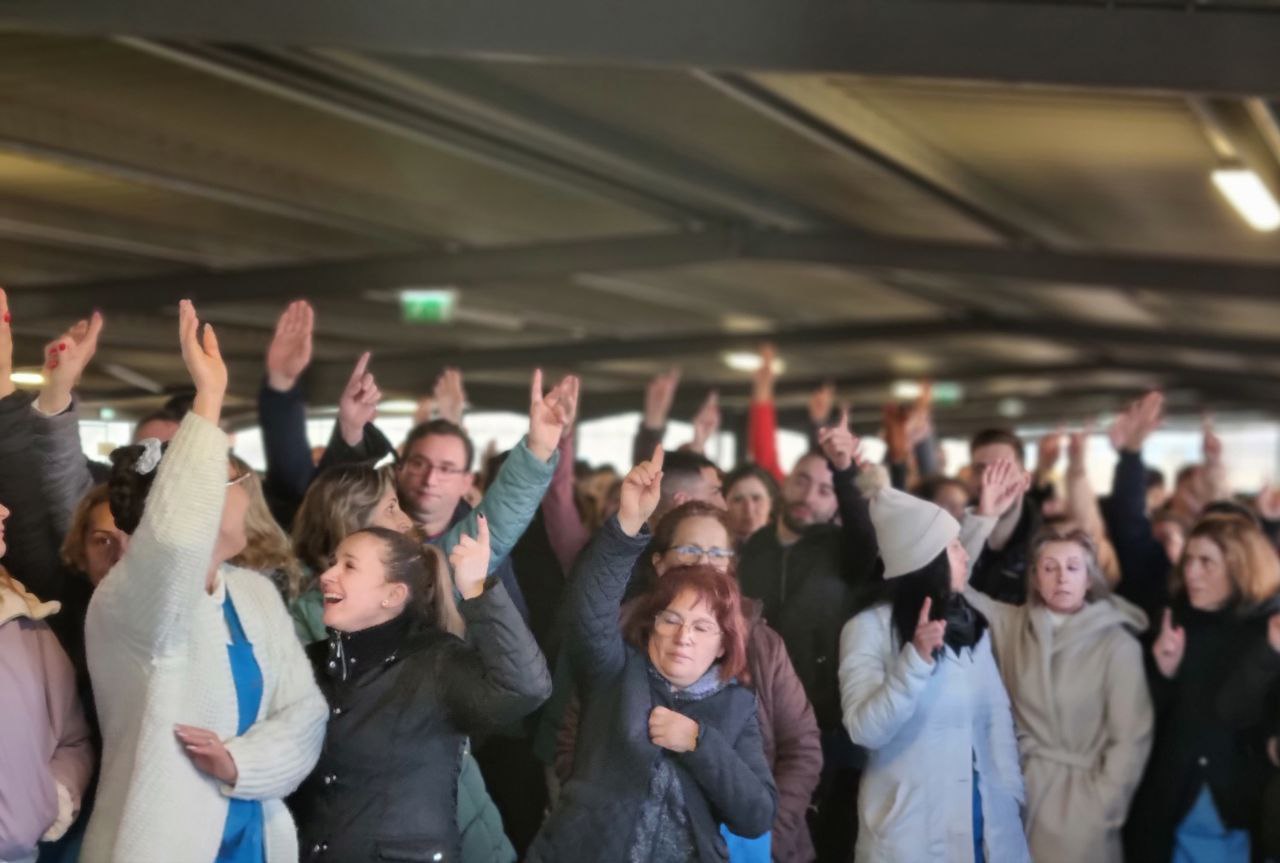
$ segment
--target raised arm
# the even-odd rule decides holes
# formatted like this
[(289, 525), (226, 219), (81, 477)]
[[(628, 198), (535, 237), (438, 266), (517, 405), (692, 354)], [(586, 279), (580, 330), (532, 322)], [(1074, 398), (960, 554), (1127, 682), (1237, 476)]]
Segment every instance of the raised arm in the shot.
[(847, 410), (842, 410), (839, 419), (834, 426), (820, 430), (818, 440), (833, 474), (833, 480), (845, 541), (845, 573), (851, 584), (861, 586), (875, 577), (878, 563), (878, 543), (869, 512), (869, 502), (858, 488), (856, 482), (863, 459), (860, 441), (849, 428)]
[(604, 524), (577, 561), (568, 594), (568, 620), (566, 647), (576, 677), (587, 682), (619, 673), (625, 661), (625, 649), (619, 625), (620, 605), (635, 564), (651, 539), (646, 523), (658, 505), (661, 489), (663, 450), (657, 447), (651, 460), (636, 464), (623, 481), (619, 513)]
[(1141, 452), (1145, 440), (1161, 423), (1163, 411), (1163, 395), (1153, 391), (1117, 417), (1110, 431), (1110, 437), (1119, 454), (1109, 505), (1104, 510), (1107, 529), (1120, 564), (1121, 576), (1118, 592), (1139, 606), (1151, 617), (1168, 602), (1168, 576), (1171, 564), (1163, 547), (1153, 534), (1151, 523), (1146, 511), (1145, 473)]
[(785, 478), (779, 461), (777, 447), (777, 422), (775, 398), (775, 351), (772, 345), (764, 344), (760, 351), (761, 366), (753, 376), (753, 387), (748, 420), (748, 453), (756, 464), (768, 471), (781, 483)]
[(552, 686), (545, 660), (531, 633), (500, 582), (486, 586), (490, 553), (490, 534), (486, 520), (480, 517), (476, 536), (463, 535), (449, 556), (456, 588), (463, 599), (458, 608), (467, 624), (467, 644), (457, 642), (440, 674), (449, 707), (462, 726), (473, 731), (494, 728), (522, 718), (533, 711), (550, 696)]
[(381, 394), (374, 375), (368, 368), (371, 357), (370, 352), (365, 352), (357, 360), (352, 373), (338, 400), (338, 415), (328, 444), (317, 468), (317, 473), (335, 465), (358, 463), (373, 464), (394, 452), (394, 447), (382, 432), (374, 423)]
[(558, 457), (558, 445), (566, 426), (571, 425), (576, 414), (580, 382), (573, 376), (566, 377), (548, 393), (543, 394), (541, 370), (535, 370), (531, 386), (530, 428), (527, 437), (514, 447), (476, 509), (446, 532), (441, 541), (441, 547), (447, 555), (461, 535), (476, 533), (478, 516), (484, 515), (488, 520), (491, 539), (490, 571), (495, 570), (511, 551), (532, 520), (552, 478)]
[(290, 304), (281, 315), (266, 354), (266, 375), (258, 395), (258, 411), (267, 469), (263, 486), (276, 517), (287, 529), (315, 473), (306, 428), (306, 398), (300, 380), (311, 359), (314, 312), (308, 301), (300, 300)]
[(647, 459), (655, 447), (662, 445), (670, 412), (673, 404), (681, 373), (680, 368), (674, 368), (658, 375), (649, 381), (646, 387), (644, 409), (641, 422), (633, 442), (632, 465), (638, 464)]
[(191, 302), (184, 300), (180, 305), (180, 334), (183, 358), (196, 386), (196, 398), (161, 462), (139, 523), (121, 560), (95, 592), (93, 602), (110, 620), (109, 626), (152, 657), (164, 656), (180, 648), (189, 633), (191, 614), (206, 586), (225, 498), (228, 440), (218, 425), (228, 377), (212, 326), (206, 326), (202, 338), (198, 335), (200, 324)]
[(590, 539), (590, 532), (580, 516), (574, 496), (574, 467), (575, 457), (573, 427), (568, 424), (559, 444), (559, 459), (541, 506), (548, 540), (564, 575), (570, 574), (575, 559)]

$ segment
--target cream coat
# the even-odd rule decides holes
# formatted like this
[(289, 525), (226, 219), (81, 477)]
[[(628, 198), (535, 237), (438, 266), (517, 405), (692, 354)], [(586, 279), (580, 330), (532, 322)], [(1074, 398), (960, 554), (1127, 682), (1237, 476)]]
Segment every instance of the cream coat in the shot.
[(982, 801), (986, 858), (989, 863), (1031, 863), (1019, 811), (1024, 795), (1009, 702), (995, 666), (989, 633), (957, 656), (949, 648), (933, 666), (925, 662), (910, 644), (901, 645), (892, 631), (889, 605), (876, 605), (847, 622), (841, 635), (839, 677), (844, 724), (854, 743), (869, 749), (869, 760), (859, 789), (856, 863), (972, 863), (974, 856), (973, 831), (973, 779), (976, 768)]
[(969, 588), (965, 598), (990, 621), (996, 659), (1012, 703), (1027, 792), (1027, 826), (1032, 855), (1037, 863), (1123, 863), (1120, 831), (1152, 745), (1153, 711), (1145, 676), (1141, 645), (1133, 633), (1145, 631), (1147, 619), (1138, 608), (1115, 596), (1089, 604), (1054, 627), (1049, 612), (1041, 605), (1016, 606), (999, 603)]
[[(161, 463), (142, 518), (125, 554), (94, 593), (86, 620), (87, 655), (105, 743), (97, 801), (80, 857), (84, 863), (209, 863), (216, 858), (231, 797), (263, 801), (267, 863), (294, 863), (298, 858), (296, 828), (282, 800), (312, 771), (322, 745), (328, 710), (288, 615), (272, 583), (257, 573), (223, 565), (220, 579), (232, 599), (263, 674), (263, 695), (257, 721), (244, 736), (236, 736), (238, 711), (220, 599), (205, 592), (206, 579), (221, 519), (227, 472), (227, 438), (214, 424), (188, 413)], [(214, 730), (223, 738), (240, 772), (236, 787), (231, 789), (195, 769), (173, 734), (178, 723)]]

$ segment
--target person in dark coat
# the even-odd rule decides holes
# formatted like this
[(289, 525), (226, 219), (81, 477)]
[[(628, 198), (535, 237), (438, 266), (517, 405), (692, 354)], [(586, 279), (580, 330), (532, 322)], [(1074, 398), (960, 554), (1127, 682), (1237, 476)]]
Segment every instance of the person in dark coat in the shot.
[(330, 719), (318, 765), (290, 801), (299, 825), (303, 861), (413, 860), (455, 862), (461, 855), (455, 796), (466, 735), (522, 719), (546, 700), (552, 686), (543, 656), (500, 582), (487, 578), (490, 553), (487, 519), (480, 515), (475, 539), (463, 533), (450, 555), (460, 611), (467, 624), (468, 642), (444, 631), (435, 624), (432, 568), (445, 565), (435, 552), (394, 531), (371, 526), (351, 534), (339, 545), (335, 564), (320, 577), (330, 638), (307, 648), (330, 709)]
[(622, 626), (618, 609), (634, 565), (651, 540), (645, 523), (659, 503), (663, 452), (658, 448), (652, 460), (635, 466), (623, 484), (620, 512), (607, 522), (579, 559), (570, 592), (566, 644), (584, 701), (575, 767), (558, 805), (529, 850), (528, 863), (681, 863), (726, 861), (729, 853), (720, 826), (743, 838), (758, 838), (771, 828), (778, 797), (764, 752), (754, 694), (742, 685), (747, 675), (746, 627), (734, 578), (710, 566), (684, 566), (668, 572), (643, 594)]
[[(1017, 497), (999, 517), (994, 528), (973, 564), (970, 586), (1000, 602), (1019, 605), (1026, 601), (1029, 566), (1029, 542), (1039, 531), (1043, 523), (1038, 497), (1029, 490)], [(1012, 461), (1021, 469), (1025, 469), (1025, 447), (1019, 436), (1007, 429), (994, 428), (979, 432), (970, 440), (972, 497), (976, 500), (979, 495), (982, 475), (988, 467), (1002, 461)]]
[(1280, 562), (1256, 524), (1243, 516), (1214, 514), (1203, 518), (1190, 534), (1175, 576), (1177, 586), (1148, 660), (1148, 678), (1156, 714), (1155, 743), (1126, 828), (1126, 859), (1135, 863), (1175, 860), (1188, 863), (1247, 863), (1259, 824), (1263, 791), (1272, 770), (1264, 748), (1275, 716), (1277, 668), (1280, 659), (1267, 643), (1268, 628), (1277, 611), (1276, 595), (1280, 590)]

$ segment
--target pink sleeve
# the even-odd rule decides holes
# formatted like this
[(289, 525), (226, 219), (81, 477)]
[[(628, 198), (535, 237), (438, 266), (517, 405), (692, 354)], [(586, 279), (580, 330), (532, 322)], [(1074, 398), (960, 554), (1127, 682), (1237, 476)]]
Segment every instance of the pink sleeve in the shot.
[(52, 731), (57, 742), (50, 761), (50, 771), (56, 782), (66, 788), (77, 811), (94, 769), (95, 755), (88, 726), (77, 691), (73, 666), (52, 632), (46, 625), (39, 628), (40, 650), (43, 660), (46, 685), (46, 699)]
[(775, 404), (771, 402), (752, 402), (749, 411), (748, 434), (748, 454), (756, 464), (770, 473), (781, 483), (785, 478), (779, 462), (777, 448), (777, 421)]
[(559, 445), (559, 461), (541, 505), (547, 534), (553, 551), (567, 579), (575, 559), (589, 540), (590, 535), (579, 514), (574, 497), (574, 468), (575, 452), (572, 434), (563, 438)]

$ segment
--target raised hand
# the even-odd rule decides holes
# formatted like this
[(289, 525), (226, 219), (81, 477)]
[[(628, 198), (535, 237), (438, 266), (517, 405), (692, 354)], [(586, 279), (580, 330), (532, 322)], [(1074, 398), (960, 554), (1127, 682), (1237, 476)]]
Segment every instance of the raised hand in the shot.
[(266, 356), (267, 381), (270, 388), (277, 391), (284, 392), (292, 389), (311, 361), (313, 344), (314, 318), (314, 308), (305, 300), (298, 300), (289, 304), (278, 319), (276, 329), (268, 348)]
[(423, 396), (418, 399), (413, 420), (415, 426), (422, 424), (431, 420), (435, 417), (435, 400), (433, 396)]
[(182, 300), (179, 304), (179, 332), (182, 356), (196, 389), (192, 412), (216, 424), (219, 419), (228, 380), (227, 368), (221, 356), (213, 326), (207, 323), (201, 334), (201, 323), (190, 300)]
[(1043, 479), (1048, 477), (1055, 467), (1060, 459), (1063, 447), (1064, 429), (1059, 425), (1051, 432), (1043, 436), (1039, 441), (1036, 468), (1036, 475)]
[(1171, 610), (1166, 608), (1163, 615), (1161, 631), (1153, 646), (1153, 655), (1158, 668), (1164, 677), (1171, 679), (1176, 675), (1184, 655), (1186, 637), (1184, 628), (1173, 626)]
[(1092, 422), (1088, 422), (1078, 431), (1068, 434), (1067, 452), (1068, 458), (1068, 471), (1073, 474), (1082, 474), (1085, 470), (1085, 460), (1088, 440), (1093, 432)]
[(234, 786), (238, 779), (238, 769), (232, 756), (216, 733), (207, 729), (179, 724), (175, 726), (175, 735), (183, 746), (184, 751), (195, 768), (229, 786)]
[(657, 430), (665, 426), (671, 410), (681, 374), (680, 368), (675, 368), (654, 377), (647, 385), (646, 390), (643, 423), (646, 428)]
[(536, 369), (533, 375), (531, 388), (530, 424), (527, 443), (529, 450), (542, 461), (548, 461), (557, 448), (563, 434), (572, 421), (576, 409), (579, 386), (576, 376), (567, 376), (548, 393), (543, 394), (543, 381), (541, 369)]
[(711, 390), (692, 420), (694, 435), (692, 447), (697, 453), (704, 453), (707, 444), (714, 436), (719, 429), (721, 422), (721, 417), (717, 390)]
[(1203, 419), (1202, 425), (1204, 461), (1207, 466), (1221, 465), (1223, 458), (1223, 443), (1216, 433), (1212, 417), (1206, 413)]
[(892, 463), (899, 464), (904, 463), (909, 459), (910, 449), (905, 413), (898, 404), (891, 402), (885, 405), (883, 411), (883, 435), (887, 446), (889, 458)]
[(484, 514), (480, 512), (477, 516), (477, 532), (474, 538), (463, 532), (457, 543), (450, 552), (449, 559), (455, 585), (464, 599), (472, 599), (482, 594), (488, 573), (491, 553), (489, 528)]
[(445, 369), (437, 379), (435, 384), (433, 393), (439, 416), (457, 425), (461, 425), (466, 404), (466, 395), (461, 370), (451, 367)]
[(579, 407), (581, 382), (578, 376), (569, 376), (564, 379), (559, 387), (560, 391), (559, 401), (565, 415), (565, 420), (561, 434), (561, 440), (572, 434)]
[(37, 406), (43, 412), (50, 415), (60, 413), (70, 405), (72, 390), (77, 384), (85, 368), (96, 352), (99, 338), (103, 325), (103, 319), (100, 313), (94, 312), (90, 319), (79, 321), (60, 337), (47, 345), (45, 351), (44, 383), (37, 401)]
[(907, 446), (914, 447), (932, 435), (932, 382), (925, 380), (922, 385), (920, 394), (912, 405), (907, 409), (904, 420)]
[(0, 398), (6, 397), (14, 392), (16, 388), (11, 379), (11, 375), (13, 371), (13, 345), (11, 323), (11, 316), (6, 292), (0, 287)]
[(771, 403), (774, 399), (774, 386), (776, 379), (775, 363), (776, 359), (776, 348), (770, 343), (763, 343), (759, 349), (760, 366), (753, 374), (753, 391), (752, 400), (756, 403)]
[(978, 514), (983, 516), (998, 517), (1009, 511), (1019, 498), (1029, 487), (1030, 475), (1011, 459), (1000, 459), (987, 466), (982, 474), (979, 495)]
[(651, 459), (635, 465), (623, 480), (620, 492), (620, 504), (617, 516), (622, 531), (629, 536), (636, 536), (658, 506), (661, 494), (662, 469), (664, 458), (663, 448), (659, 445), (655, 449)]
[(649, 720), (649, 731), (651, 742), (660, 747), (675, 752), (689, 752), (695, 749), (700, 727), (696, 721), (682, 714), (665, 707), (657, 706), (651, 712)]
[(1109, 435), (1113, 445), (1119, 451), (1140, 452), (1147, 437), (1163, 422), (1164, 395), (1158, 391), (1153, 391), (1131, 404), (1125, 411), (1118, 415), (1109, 431)]
[(828, 422), (835, 403), (836, 388), (832, 383), (826, 382), (812, 392), (808, 400), (808, 410), (811, 423), (815, 426), (823, 426)]
[(371, 356), (370, 352), (364, 352), (359, 358), (338, 402), (338, 423), (341, 436), (349, 446), (356, 446), (363, 438), (365, 425), (375, 419), (381, 394), (373, 374), (367, 371)]
[(819, 430), (818, 441), (826, 458), (837, 470), (844, 471), (856, 463), (861, 467), (865, 462), (861, 450), (861, 442), (850, 430), (848, 420), (848, 409), (843, 409), (836, 425), (831, 427), (825, 427)]
[(924, 662), (933, 665), (935, 653), (941, 649), (944, 643), (946, 624), (945, 620), (930, 620), (932, 597), (926, 597), (921, 609), (912, 642), (913, 647)]

